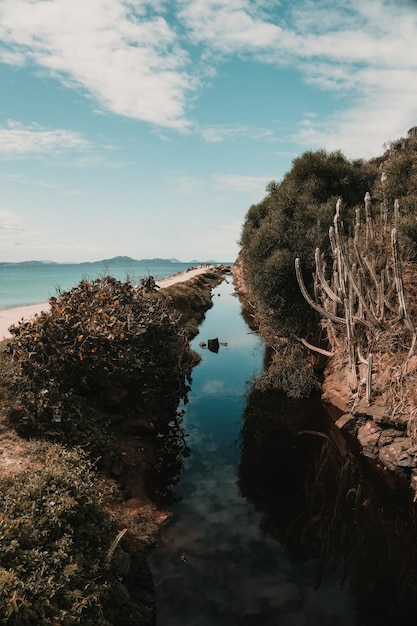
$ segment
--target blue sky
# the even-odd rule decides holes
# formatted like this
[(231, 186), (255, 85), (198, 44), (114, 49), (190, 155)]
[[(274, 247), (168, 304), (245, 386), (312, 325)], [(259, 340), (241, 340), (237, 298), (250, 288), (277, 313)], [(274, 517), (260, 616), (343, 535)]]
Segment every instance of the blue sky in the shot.
[(118, 255), (228, 261), (235, 260), (242, 225), (247, 208), (264, 198), (267, 181), (281, 179), (295, 157), (310, 149), (341, 150), (348, 158), (366, 158), (382, 154), (386, 143), (406, 134), (417, 122), (417, 2), (374, 0), (332, 2), (322, 0), (0, 0), (0, 260), (93, 261)]

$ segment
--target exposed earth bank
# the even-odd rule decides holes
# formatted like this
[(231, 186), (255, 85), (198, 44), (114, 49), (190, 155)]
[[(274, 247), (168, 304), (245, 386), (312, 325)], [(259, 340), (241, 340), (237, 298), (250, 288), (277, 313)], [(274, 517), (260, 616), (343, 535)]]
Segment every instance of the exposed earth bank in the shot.
[[(417, 415), (417, 354), (400, 359), (393, 343), (395, 339), (387, 333), (386, 351), (373, 353), (373, 360), (369, 376), (367, 363), (359, 363), (359, 371), (353, 372), (348, 357), (345, 344), (342, 338), (334, 338), (331, 348), (332, 356), (327, 358), (322, 378), (321, 395), (324, 406), (339, 428), (355, 438), (359, 442), (363, 455), (375, 462), (384, 476), (388, 485), (395, 483), (396, 476), (410, 484), (412, 498), (417, 501), (417, 444), (415, 419)], [(256, 298), (245, 283), (241, 259), (238, 258), (233, 268), (233, 277), (244, 307), (258, 333), (266, 342), (270, 342), (269, 328), (264, 328), (257, 318)], [(417, 297), (413, 285), (414, 268), (406, 267), (404, 273), (404, 281), (409, 297), (410, 315), (415, 318)], [(367, 396), (367, 381), (372, 387), (372, 397)]]

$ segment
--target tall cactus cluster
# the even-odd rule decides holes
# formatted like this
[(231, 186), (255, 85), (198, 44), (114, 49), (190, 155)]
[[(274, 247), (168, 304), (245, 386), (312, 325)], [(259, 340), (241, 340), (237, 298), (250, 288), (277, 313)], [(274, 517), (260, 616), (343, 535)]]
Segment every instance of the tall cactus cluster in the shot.
[(357, 404), (365, 395), (368, 405), (391, 387), (391, 402), (399, 406), (404, 395), (404, 381), (417, 364), (417, 356), (413, 357), (416, 346), (417, 330), (410, 316), (404, 286), (403, 271), (398, 241), (397, 224), (399, 217), (398, 200), (390, 212), (386, 198), (382, 201), (379, 214), (374, 217), (370, 193), (365, 194), (364, 210), (357, 209), (355, 223), (349, 236), (342, 219), (342, 200), (337, 201), (333, 225), (329, 228), (330, 252), (327, 256), (317, 248), (315, 255), (314, 296), (308, 293), (303, 278), (299, 258), (295, 262), (297, 279), (304, 298), (321, 316), (323, 325), (326, 329), (330, 348), (329, 355), (343, 352), (351, 372), (352, 396)]

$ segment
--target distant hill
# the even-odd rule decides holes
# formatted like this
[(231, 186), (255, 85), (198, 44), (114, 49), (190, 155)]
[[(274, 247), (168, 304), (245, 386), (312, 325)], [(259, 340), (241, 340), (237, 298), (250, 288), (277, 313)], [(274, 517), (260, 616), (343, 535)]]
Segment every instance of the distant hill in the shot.
[(19, 265), (33, 266), (46, 265), (85, 265), (90, 267), (99, 266), (143, 266), (141, 267), (151, 265), (154, 267), (159, 265), (163, 266), (180, 264), (183, 265), (195, 265), (208, 263), (211, 264), (216, 264), (219, 262), (214, 260), (204, 261), (193, 260), (182, 262), (175, 258), (167, 259), (160, 258), (142, 259), (134, 259), (128, 256), (117, 256), (115, 257), (91, 262), (89, 261), (78, 263), (59, 263), (51, 261), (43, 261), (35, 260), (19, 262), (0, 262), (0, 266)]
[(157, 265), (164, 265), (177, 263), (180, 261), (174, 261), (170, 259), (155, 258), (151, 259), (134, 259), (128, 256), (117, 256), (115, 257), (101, 260), (93, 262), (86, 262), (81, 264), (90, 265), (132, 265), (130, 264), (139, 265), (150, 265), (148, 264)]
[(52, 265), (57, 265), (58, 263), (51, 261), (43, 261), (29, 260), (31, 261), (15, 262), (0, 262), (0, 266), (18, 265), (25, 266), (31, 266)]

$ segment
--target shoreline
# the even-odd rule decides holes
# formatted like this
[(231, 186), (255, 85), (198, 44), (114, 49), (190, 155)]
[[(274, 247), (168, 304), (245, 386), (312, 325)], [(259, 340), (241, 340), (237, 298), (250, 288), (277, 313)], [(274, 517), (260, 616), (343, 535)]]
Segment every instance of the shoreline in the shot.
[[(0, 342), (12, 338), (9, 328), (13, 325), (17, 325), (21, 321), (27, 321), (44, 311), (48, 310), (50, 306), (49, 301), (41, 303), (28, 305), (24, 305), (7, 309), (0, 310)], [(189, 270), (175, 274), (156, 281), (156, 285), (160, 288), (164, 288), (179, 282), (184, 282), (196, 276), (213, 269), (213, 266), (209, 265), (189, 269)]]

